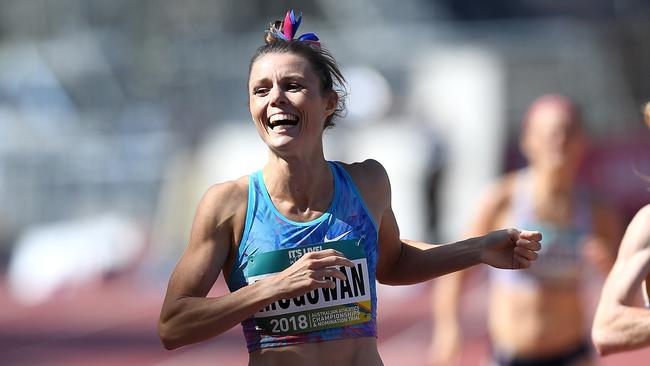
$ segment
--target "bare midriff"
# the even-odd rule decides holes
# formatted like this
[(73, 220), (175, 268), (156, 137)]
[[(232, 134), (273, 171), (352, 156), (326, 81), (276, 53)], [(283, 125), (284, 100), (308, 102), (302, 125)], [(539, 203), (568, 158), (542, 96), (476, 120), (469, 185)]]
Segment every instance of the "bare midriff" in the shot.
[(545, 356), (564, 352), (578, 346), (585, 338), (583, 306), (577, 287), (555, 288), (512, 286), (512, 284), (503, 284), (494, 283), (491, 291), (490, 298), (489, 329), (493, 346), (517, 357), (534, 357)]
[(301, 365), (311, 365), (315, 366), (326, 365), (347, 365), (360, 366), (365, 365), (374, 366), (383, 365), (377, 349), (377, 342), (375, 337), (362, 337), (358, 338), (346, 339), (323, 342), (307, 343), (274, 348), (268, 348), (256, 351), (250, 353), (249, 366)]

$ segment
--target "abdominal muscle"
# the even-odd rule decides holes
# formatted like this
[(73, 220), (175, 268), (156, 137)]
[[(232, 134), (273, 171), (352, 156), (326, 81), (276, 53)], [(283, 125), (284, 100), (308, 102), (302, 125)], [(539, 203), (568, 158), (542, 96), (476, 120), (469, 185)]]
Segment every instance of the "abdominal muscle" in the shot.
[(533, 357), (546, 356), (564, 352), (578, 346), (584, 339), (585, 333), (583, 321), (583, 307), (579, 293), (576, 288), (546, 288), (542, 287), (526, 288), (509, 284), (493, 284), (490, 299), (489, 329), (492, 342), (495, 348), (519, 357)]
[(267, 348), (249, 353), (249, 366), (302, 365), (318, 366), (321, 365), (343, 365), (376, 366), (383, 365), (378, 352), (376, 338), (374, 337), (362, 337), (356, 338), (292, 345), (274, 348)]

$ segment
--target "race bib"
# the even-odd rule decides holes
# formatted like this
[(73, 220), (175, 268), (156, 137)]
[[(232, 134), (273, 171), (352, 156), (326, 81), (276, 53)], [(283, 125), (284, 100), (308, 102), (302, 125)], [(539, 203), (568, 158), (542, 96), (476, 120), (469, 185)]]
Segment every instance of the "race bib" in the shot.
[(370, 287), (367, 261), (359, 240), (345, 240), (333, 242), (322, 243), (296, 248), (279, 250), (248, 256), (247, 282), (251, 284), (263, 278), (282, 271), (291, 265), (306, 253), (328, 249), (334, 249), (342, 253), (353, 262), (354, 266), (350, 268), (342, 266), (337, 268), (346, 275), (347, 279), (343, 281), (335, 278), (336, 287), (332, 289), (328, 288), (316, 289), (296, 298), (279, 300), (258, 311), (254, 316), (258, 329), (273, 335), (286, 335), (309, 332), (367, 322), (372, 319)]

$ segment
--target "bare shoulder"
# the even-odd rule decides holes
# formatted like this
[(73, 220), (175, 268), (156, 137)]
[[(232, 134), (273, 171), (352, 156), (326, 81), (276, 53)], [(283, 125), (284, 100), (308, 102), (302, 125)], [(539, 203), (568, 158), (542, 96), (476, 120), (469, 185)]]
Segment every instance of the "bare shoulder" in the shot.
[(247, 208), (248, 194), (248, 177), (244, 176), (236, 180), (221, 183), (213, 185), (207, 189), (197, 209), (195, 220), (195, 226), (209, 230), (231, 231), (233, 240), (240, 234), (243, 228)]
[(389, 179), (386, 170), (381, 163), (373, 159), (368, 159), (361, 162), (347, 163), (340, 163), (352, 178), (359, 189), (367, 188), (368, 186), (375, 187), (378, 185), (389, 185)]
[(381, 217), (381, 213), (390, 206), (390, 197), (391, 191), (389, 178), (386, 170), (381, 163), (373, 159), (368, 159), (362, 162), (346, 163), (339, 163), (349, 174), (360, 193), (366, 205), (370, 209), (377, 220)]
[(376, 199), (374, 196), (378, 195), (382, 196), (390, 193), (390, 184), (388, 175), (386, 170), (381, 163), (373, 159), (368, 159), (362, 162), (346, 163), (340, 163), (351, 177), (362, 195), (369, 195)]
[(472, 236), (476, 236), (483, 235), (491, 231), (509, 226), (510, 224), (510, 208), (515, 189), (518, 172), (514, 172), (503, 175), (484, 189), (480, 198), (476, 203), (473, 215), (471, 220), (465, 231), (465, 235)]
[(244, 176), (236, 180), (215, 184), (208, 188), (202, 199), (201, 204), (204, 204), (217, 207), (226, 212), (232, 209), (236, 211), (241, 208), (241, 204), (246, 204), (248, 196), (248, 176)]
[(487, 188), (484, 193), (481, 200), (481, 205), (492, 212), (501, 212), (508, 208), (512, 202), (512, 198), (516, 189), (516, 182), (519, 171), (516, 171), (505, 174), (498, 179)]

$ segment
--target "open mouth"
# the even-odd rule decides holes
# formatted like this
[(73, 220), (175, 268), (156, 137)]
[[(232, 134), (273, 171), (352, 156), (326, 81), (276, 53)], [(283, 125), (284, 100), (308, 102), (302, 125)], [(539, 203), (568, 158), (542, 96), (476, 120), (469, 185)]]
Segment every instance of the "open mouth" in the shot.
[(295, 126), (298, 122), (298, 117), (294, 115), (288, 114), (275, 114), (270, 117), (268, 121), (267, 126), (274, 130), (277, 127), (283, 127), (281, 126), (288, 127)]

